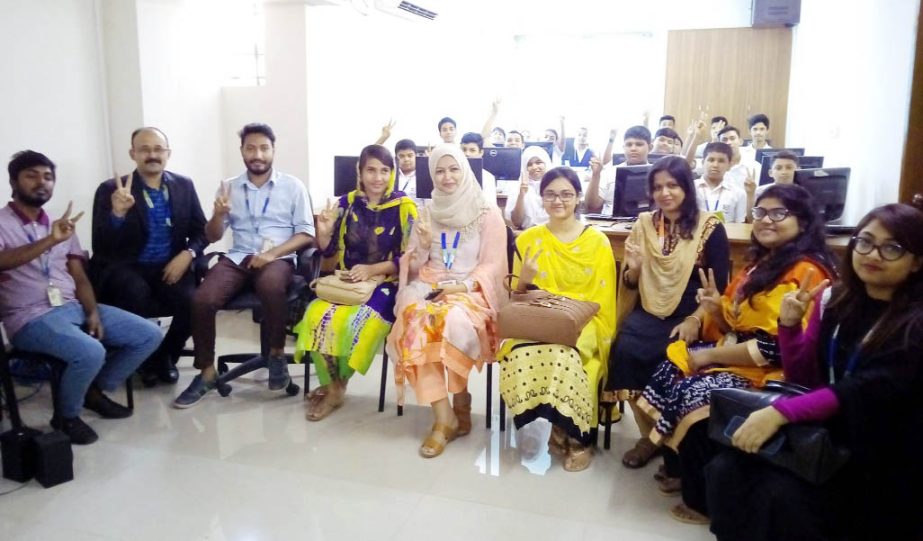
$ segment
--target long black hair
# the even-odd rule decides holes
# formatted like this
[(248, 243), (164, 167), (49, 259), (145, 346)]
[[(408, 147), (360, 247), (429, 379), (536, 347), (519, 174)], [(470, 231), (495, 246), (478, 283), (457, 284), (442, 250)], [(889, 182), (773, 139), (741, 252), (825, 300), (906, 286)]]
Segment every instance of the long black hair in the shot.
[[(895, 291), (890, 302), (866, 347), (875, 350), (896, 337), (900, 337), (901, 347), (906, 348), (915, 336), (918, 340), (923, 328), (923, 272), (915, 271)], [(904, 204), (889, 204), (873, 209), (856, 226), (857, 233), (876, 219), (891, 235), (893, 239), (906, 249), (912, 256), (923, 257), (923, 213), (917, 208)], [(855, 241), (850, 239), (841, 264), (840, 282), (833, 288), (831, 298), (825, 309), (839, 322), (859, 311), (862, 300), (866, 295), (865, 285), (857, 275), (852, 264), (852, 258)]]
[(741, 288), (741, 295), (749, 300), (756, 294), (767, 290), (773, 285), (798, 262), (807, 259), (824, 268), (831, 277), (835, 276), (834, 257), (825, 242), (824, 222), (814, 208), (813, 199), (808, 191), (797, 185), (784, 185), (774, 184), (765, 190), (756, 201), (757, 205), (762, 199), (771, 198), (779, 200), (799, 224), (799, 233), (794, 239), (772, 251), (758, 242), (755, 235), (751, 234), (751, 245), (748, 250), (747, 259), (750, 265), (755, 265), (749, 277)]
[[(649, 171), (647, 181), (649, 194), (654, 194), (654, 183), (655, 175), (659, 172), (665, 172), (673, 178), (684, 192), (684, 199), (680, 207), (680, 216), (677, 222), (680, 237), (684, 239), (691, 239), (699, 220), (699, 209), (697, 203), (692, 171), (687, 160), (678, 156), (665, 156), (654, 163)], [(653, 205), (653, 195), (650, 201)]]

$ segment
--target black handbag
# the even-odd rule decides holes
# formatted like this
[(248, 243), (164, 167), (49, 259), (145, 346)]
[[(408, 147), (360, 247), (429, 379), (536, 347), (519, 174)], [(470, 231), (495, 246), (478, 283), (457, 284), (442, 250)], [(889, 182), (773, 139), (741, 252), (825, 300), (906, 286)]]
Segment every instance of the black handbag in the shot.
[[(786, 469), (798, 477), (813, 484), (824, 484), (849, 460), (850, 453), (847, 449), (834, 445), (828, 430), (820, 424), (806, 423), (786, 424), (760, 448), (756, 455), (772, 465)], [(797, 396), (807, 393), (810, 389), (791, 383), (779, 381), (769, 381), (763, 389), (716, 389), (711, 392), (709, 428), (708, 432), (711, 439), (727, 446), (732, 446), (732, 436), (751, 413), (768, 406), (780, 398), (790, 396)]]

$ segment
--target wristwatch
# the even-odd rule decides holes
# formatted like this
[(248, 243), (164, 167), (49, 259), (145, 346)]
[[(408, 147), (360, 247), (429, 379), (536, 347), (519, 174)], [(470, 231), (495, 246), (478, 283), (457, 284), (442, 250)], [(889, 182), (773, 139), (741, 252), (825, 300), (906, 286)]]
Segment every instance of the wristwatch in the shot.
[(192, 257), (194, 259), (195, 259), (197, 255), (195, 250), (191, 248), (187, 248), (185, 251), (189, 253)]

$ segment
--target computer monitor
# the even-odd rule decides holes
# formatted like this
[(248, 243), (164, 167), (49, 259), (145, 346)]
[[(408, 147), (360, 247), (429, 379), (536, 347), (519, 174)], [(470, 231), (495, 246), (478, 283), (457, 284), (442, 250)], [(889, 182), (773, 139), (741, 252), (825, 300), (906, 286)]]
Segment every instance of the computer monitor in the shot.
[[(429, 157), (425, 156), (416, 158), (416, 198), (421, 199), (430, 199), (432, 195), (433, 183), (428, 167)], [(472, 169), (478, 184), (482, 185), (483, 160), (480, 158), (467, 158)]]
[(624, 166), (616, 169), (615, 192), (613, 206), (613, 217), (637, 217), (639, 213), (649, 210), (651, 206), (651, 200), (648, 188), (647, 178), (651, 165), (640, 165), (636, 166)]
[(357, 188), (357, 168), (359, 156), (334, 156), (334, 196), (338, 197), (344, 195)]
[[(627, 159), (625, 153), (613, 153), (612, 161), (612, 165), (617, 165), (625, 163)], [(667, 156), (671, 156), (671, 154), (648, 153), (648, 163), (652, 164), (661, 158)]]
[(794, 182), (809, 191), (813, 196), (815, 208), (821, 215), (825, 222), (832, 222), (841, 219), (845, 205), (850, 173), (850, 168), (832, 168), (820, 169), (802, 169), (795, 172)]
[(805, 148), (765, 148), (761, 149), (756, 149), (754, 159), (758, 163), (762, 163), (762, 159), (764, 155), (771, 154), (776, 154), (783, 151), (787, 151), (791, 152), (797, 156), (804, 156), (805, 152)]
[(426, 156), (429, 149), (430, 148), (426, 146), (416, 145), (414, 148), (416, 156)]
[[(772, 178), (769, 175), (773, 159), (779, 153), (765, 153), (762, 157), (759, 185), (769, 184), (773, 182)], [(798, 161), (798, 169), (806, 169), (823, 168), (824, 157), (820, 156), (799, 156)]]
[(483, 158), (483, 168), (490, 172), (495, 176), (496, 180), (519, 180), (521, 173), (521, 157), (522, 149), (516, 148), (485, 148)]
[(626, 161), (626, 157), (624, 153), (613, 153), (612, 156), (612, 165), (618, 165), (625, 162)]
[(529, 141), (524, 143), (524, 148), (535, 146), (541, 147), (548, 153), (549, 157), (553, 156), (554, 143), (550, 141)]
[(664, 157), (669, 156), (674, 156), (674, 154), (649, 153), (648, 156), (648, 162), (652, 164), (656, 162), (658, 160)]

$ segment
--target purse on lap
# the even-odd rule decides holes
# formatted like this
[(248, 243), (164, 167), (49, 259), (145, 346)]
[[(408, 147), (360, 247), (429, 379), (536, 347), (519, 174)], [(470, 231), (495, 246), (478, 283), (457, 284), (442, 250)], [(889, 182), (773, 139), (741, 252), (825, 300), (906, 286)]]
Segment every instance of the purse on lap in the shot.
[[(834, 445), (827, 428), (819, 424), (807, 423), (786, 424), (760, 448), (756, 455), (766, 462), (789, 471), (798, 477), (813, 484), (822, 484), (827, 481), (849, 460), (850, 450)], [(751, 413), (768, 406), (782, 397), (803, 395), (811, 390), (792, 383), (771, 380), (763, 389), (716, 389), (711, 391), (709, 425), (708, 432), (711, 439), (727, 446), (733, 446), (731, 442), (733, 435)]]
[(522, 293), (512, 292), (510, 300), (498, 313), (498, 333), (500, 338), (511, 338), (576, 347), (577, 340), (586, 325), (601, 308), (597, 302), (581, 301), (539, 290), (533, 290)]
[(381, 275), (374, 276), (367, 280), (359, 282), (352, 282), (344, 279), (347, 275), (347, 271), (337, 270), (334, 273), (317, 279), (311, 282), (310, 286), (318, 298), (334, 304), (343, 305), (358, 305), (365, 304), (370, 298), (375, 289), (383, 282), (385, 277)]

